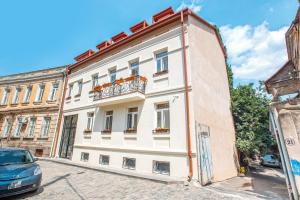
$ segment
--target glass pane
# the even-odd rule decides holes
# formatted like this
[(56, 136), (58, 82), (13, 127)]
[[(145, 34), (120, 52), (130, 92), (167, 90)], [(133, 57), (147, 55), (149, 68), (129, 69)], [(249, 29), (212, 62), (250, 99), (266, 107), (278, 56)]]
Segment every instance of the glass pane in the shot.
[(168, 57), (167, 56), (163, 58), (163, 70), (168, 70)]
[(157, 128), (161, 128), (161, 111), (158, 111), (157, 114)]
[(170, 121), (169, 110), (164, 110), (164, 128), (169, 128), (170, 126)]
[(136, 129), (137, 129), (137, 122), (138, 114), (134, 114), (134, 123), (133, 128)]
[(132, 114), (128, 114), (127, 125), (128, 130), (130, 128), (132, 128)]
[(157, 72), (160, 72), (161, 70), (161, 59), (157, 59), (156, 64), (157, 62)]

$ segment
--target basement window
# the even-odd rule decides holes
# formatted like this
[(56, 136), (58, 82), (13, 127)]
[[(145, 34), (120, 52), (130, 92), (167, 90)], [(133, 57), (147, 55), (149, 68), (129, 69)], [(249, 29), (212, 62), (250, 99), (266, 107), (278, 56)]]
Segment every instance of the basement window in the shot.
[(128, 169), (134, 170), (136, 167), (136, 159), (134, 158), (128, 158), (124, 157), (123, 160), (123, 168)]
[(109, 160), (110, 160), (108, 155), (100, 155), (99, 163), (102, 165), (109, 165)]
[(154, 173), (166, 175), (170, 175), (170, 164), (169, 162), (157, 161), (153, 161), (153, 171)]
[(80, 160), (84, 162), (88, 162), (89, 158), (89, 153), (81, 152), (81, 159)]

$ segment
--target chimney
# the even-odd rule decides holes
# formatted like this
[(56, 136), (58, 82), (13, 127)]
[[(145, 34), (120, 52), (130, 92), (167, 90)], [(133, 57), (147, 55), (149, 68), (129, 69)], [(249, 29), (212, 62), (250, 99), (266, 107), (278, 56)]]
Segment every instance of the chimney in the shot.
[(164, 19), (165, 19), (170, 16), (174, 14), (174, 12), (172, 8), (173, 7), (170, 7), (154, 15), (153, 16), (153, 23), (155, 23)]
[(122, 32), (116, 35), (111, 38), (114, 43), (115, 43), (121, 40), (126, 38), (128, 35), (124, 32)]
[(146, 21), (145, 20), (131, 27), (130, 29), (132, 33), (135, 33), (140, 31), (147, 27), (148, 27), (148, 25)]
[(90, 49), (85, 52), (81, 54), (74, 58), (77, 62), (81, 61), (87, 58), (95, 53), (93, 50)]
[(97, 45), (96, 48), (100, 50), (102, 50), (106, 48), (110, 45), (110, 42), (108, 41), (103, 41), (103, 42)]

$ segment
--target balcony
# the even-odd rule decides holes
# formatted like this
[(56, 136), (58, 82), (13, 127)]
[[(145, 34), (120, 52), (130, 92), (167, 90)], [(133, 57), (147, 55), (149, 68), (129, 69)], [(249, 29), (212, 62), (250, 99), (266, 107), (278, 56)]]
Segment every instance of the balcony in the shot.
[(122, 78), (117, 80), (113, 83), (104, 83), (106, 84), (96, 86), (94, 90), (94, 101), (99, 101), (99, 105), (102, 106), (117, 104), (135, 101), (144, 100), (145, 98), (145, 90), (147, 82), (146, 78), (142, 76), (131, 76), (124, 79)]

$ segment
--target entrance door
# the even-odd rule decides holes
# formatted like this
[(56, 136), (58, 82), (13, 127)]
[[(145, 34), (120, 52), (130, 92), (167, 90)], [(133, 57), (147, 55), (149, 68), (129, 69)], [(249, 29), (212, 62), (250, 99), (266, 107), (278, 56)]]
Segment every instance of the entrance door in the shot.
[(213, 176), (213, 167), (211, 151), (210, 142), (210, 131), (208, 126), (197, 123), (196, 129), (197, 147), (198, 170), (198, 178), (201, 184), (202, 185), (206, 185), (212, 182)]
[(59, 154), (61, 158), (66, 158), (70, 159), (72, 155), (74, 142), (76, 132), (77, 120), (78, 116), (76, 115), (71, 115), (73, 116), (68, 116), (64, 117), (64, 123), (63, 128), (61, 141), (60, 148), (60, 152)]

